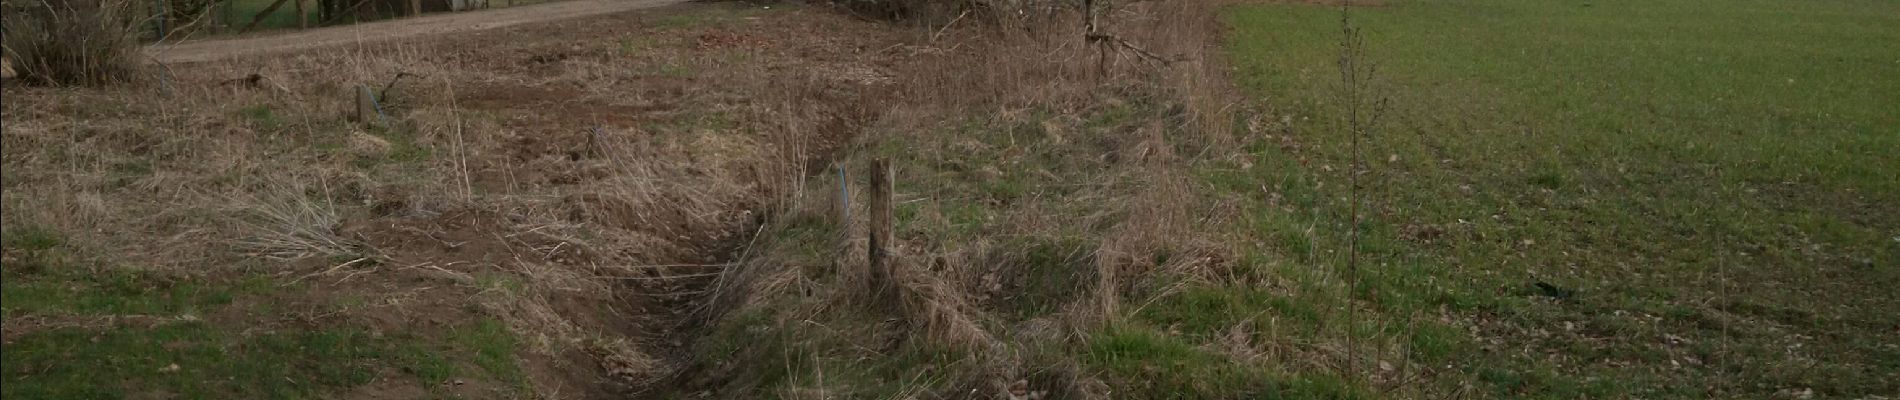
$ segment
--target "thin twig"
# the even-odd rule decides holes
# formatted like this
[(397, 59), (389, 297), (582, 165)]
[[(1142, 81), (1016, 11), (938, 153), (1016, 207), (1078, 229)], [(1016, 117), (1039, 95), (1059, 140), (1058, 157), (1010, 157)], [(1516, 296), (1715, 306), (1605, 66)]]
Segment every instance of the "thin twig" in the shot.
[(357, 263), (369, 260), (369, 257), (361, 257), (342, 263), (322, 271), (305, 275), (297, 278), (285, 283), (280, 286), (289, 286), (311, 277), (321, 275), (328, 274)]
[(668, 275), (648, 277), (630, 276), (607, 276), (599, 277), (600, 279), (621, 280), (644, 281), (666, 280), (677, 279), (696, 278), (714, 276), (723, 274), (723, 270), (718, 272), (713, 272), (697, 273)]
[[(464, 123), (456, 98), (453, 81), (445, 79), (445, 86), (450, 107), (450, 113), (454, 118), (453, 136), (457, 159), (454, 164), (459, 175), (461, 186), (461, 197), (464, 202), (471, 201), (473, 196), (472, 185), (467, 162), (467, 149), (463, 135)], [(392, 79), (391, 85), (395, 84)]]
[(1087, 40), (1093, 43), (1099, 43), (1114, 49), (1119, 54), (1121, 49), (1126, 49), (1131, 51), (1142, 59), (1154, 62), (1163, 66), (1169, 65), (1176, 60), (1169, 60), (1135, 45), (1131, 42), (1112, 34), (1096, 32), (1098, 33), (1090, 33), (1086, 35)]
[(635, 269), (679, 268), (688, 267), (728, 267), (737, 265), (736, 261), (731, 263), (695, 264), (660, 264), (644, 265), (622, 266), (604, 266), (604, 268)]
[(378, 96), (386, 99), (390, 90), (405, 76), (413, 76), (419, 79), (426, 79), (426, 76), (404, 72), (399, 72), (377, 92)]
[(937, 30), (931, 35), (930, 40), (933, 43), (937, 41), (941, 35), (959, 21), (968, 15), (972, 11), (966, 10), (959, 15), (959, 16), (947, 23), (941, 28)]
[(1358, 272), (1361, 213), (1361, 189), (1359, 183), (1359, 172), (1362, 162), (1360, 138), (1364, 128), (1360, 116), (1360, 86), (1362, 82), (1358, 60), (1361, 50), (1361, 38), (1351, 22), (1351, 1), (1343, 1), (1341, 5), (1342, 42), (1339, 63), (1348, 115), (1348, 133), (1350, 141), (1350, 163), (1348, 170), (1350, 199), (1349, 210), (1350, 219), (1348, 229), (1349, 238), (1346, 271), (1348, 287), (1344, 300), (1347, 316), (1345, 331), (1347, 348), (1347, 363), (1348, 379), (1357, 379), (1357, 341), (1353, 331), (1357, 321), (1357, 308), (1353, 301), (1359, 285)]

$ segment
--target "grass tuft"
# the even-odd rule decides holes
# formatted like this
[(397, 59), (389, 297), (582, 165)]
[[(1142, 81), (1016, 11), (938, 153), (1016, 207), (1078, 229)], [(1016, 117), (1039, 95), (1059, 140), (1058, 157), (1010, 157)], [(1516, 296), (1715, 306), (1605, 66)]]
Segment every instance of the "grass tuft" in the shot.
[(125, 83), (135, 79), (144, 62), (138, 58), (140, 45), (134, 34), (141, 20), (134, 2), (123, 0), (8, 0), (6, 4), (4, 50), (14, 72), (24, 82), (47, 85), (77, 85), (98, 86)]

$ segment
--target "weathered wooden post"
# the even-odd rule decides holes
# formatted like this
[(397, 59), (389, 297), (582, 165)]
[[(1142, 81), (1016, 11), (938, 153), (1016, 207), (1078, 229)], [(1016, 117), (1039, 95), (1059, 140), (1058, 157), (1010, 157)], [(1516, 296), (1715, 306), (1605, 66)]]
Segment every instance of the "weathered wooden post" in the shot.
[(366, 85), (359, 85), (356, 90), (354, 120), (366, 126), (373, 125), (375, 120), (380, 116), (375, 101), (374, 95)]
[(308, 27), (308, 15), (307, 10), (304, 4), (306, 0), (292, 0), (296, 2), (295, 6), (295, 10), (298, 17), (298, 29), (304, 29)]
[(893, 245), (892, 218), (894, 175), (888, 159), (877, 158), (872, 161), (870, 176), (870, 190), (869, 207), (870, 219), (868, 227), (869, 235), (869, 270), (867, 275), (874, 297), (881, 299), (894, 289), (893, 268), (890, 258), (890, 250)]
[(408, 17), (415, 17), (421, 15), (421, 0), (409, 0), (408, 5)]

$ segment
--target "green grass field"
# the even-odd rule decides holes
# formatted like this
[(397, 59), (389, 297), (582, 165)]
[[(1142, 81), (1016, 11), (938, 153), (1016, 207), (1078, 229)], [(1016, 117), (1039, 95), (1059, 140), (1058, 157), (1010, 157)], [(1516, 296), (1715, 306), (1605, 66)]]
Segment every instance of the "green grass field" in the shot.
[[(1469, 338), (1415, 348), (1458, 352), (1440, 360), (1485, 382), (1498, 397), (1697, 398), (1812, 393), (1828, 398), (1900, 393), (1900, 208), (1900, 3), (1888, 1), (1539, 1), (1398, 1), (1351, 11), (1369, 47), (1362, 61), (1377, 64), (1370, 95), (1390, 101), (1365, 145), (1367, 212), (1362, 299), (1376, 310), (1362, 325), (1442, 314), (1478, 330)], [(1282, 239), (1262, 251), (1300, 254), (1302, 248), (1342, 248), (1348, 158), (1339, 73), (1341, 13), (1337, 6), (1249, 5), (1230, 9), (1230, 56), (1241, 84), (1287, 119), (1299, 150), (1263, 147), (1254, 151), (1264, 168), (1207, 168), (1206, 180), (1236, 192), (1262, 193), (1260, 183), (1299, 206), (1292, 213), (1278, 212), (1257, 193), (1253, 236)], [(1310, 244), (1297, 233), (1313, 225), (1332, 232)], [(1338, 265), (1338, 253), (1304, 255), (1321, 264)]]

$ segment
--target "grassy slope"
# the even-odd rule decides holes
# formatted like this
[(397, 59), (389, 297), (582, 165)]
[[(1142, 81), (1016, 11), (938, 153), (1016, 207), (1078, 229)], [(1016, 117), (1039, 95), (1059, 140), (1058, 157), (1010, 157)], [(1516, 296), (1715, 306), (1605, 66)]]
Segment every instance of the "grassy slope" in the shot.
[[(551, 260), (588, 242), (623, 250), (588, 263), (648, 265), (687, 255), (643, 231), (616, 228), (620, 216), (563, 201), (568, 193), (603, 199), (610, 207), (683, 191), (663, 184), (691, 180), (694, 198), (651, 207), (627, 206), (657, 215), (690, 215), (724, 228), (709, 212), (667, 212), (671, 207), (721, 207), (737, 215), (753, 195), (726, 190), (725, 159), (757, 161), (750, 137), (779, 134), (722, 103), (728, 100), (810, 96), (780, 87), (759, 96), (713, 95), (767, 87), (733, 79), (694, 83), (696, 76), (778, 79), (762, 66), (799, 74), (837, 50), (810, 51), (812, 43), (834, 44), (836, 36), (765, 42), (730, 31), (771, 30), (877, 37), (880, 28), (814, 12), (819, 18), (771, 15), (800, 9), (729, 4), (571, 21), (559, 27), (524, 27), (480, 35), (536, 38), (498, 47), (511, 55), (477, 63), (434, 59), (433, 52), (368, 50), (353, 54), (319, 51), (305, 57), (194, 65), (160, 85), (89, 89), (7, 87), (4, 243), (0, 251), (6, 340), (1, 378), (5, 398), (606, 398), (643, 375), (664, 371), (624, 337), (645, 333), (620, 317), (659, 313), (620, 300), (693, 287), (614, 284), (652, 277), (618, 279)], [(609, 109), (601, 104), (631, 97), (662, 105), (659, 112), (614, 109), (616, 127), (589, 132), (553, 127), (597, 115), (541, 113), (550, 103), (483, 103), (489, 97), (540, 93), (532, 88), (404, 79), (385, 100), (386, 124), (365, 128), (342, 120), (348, 106), (335, 102), (361, 81), (381, 86), (400, 69), (488, 82), (477, 76), (598, 83), (603, 73), (629, 85), (590, 99), (560, 99), (563, 111)], [(476, 181), (477, 200), (450, 200), (448, 160), (481, 166), (480, 156), (533, 158), (545, 150), (556, 167), (508, 164), (506, 183)], [(339, 73), (322, 80), (272, 81), (285, 90), (231, 90), (230, 75), (333, 69)], [(560, 69), (519, 70), (514, 55), (551, 51), (583, 53)], [(550, 131), (615, 141), (623, 127), (634, 140), (601, 142), (617, 150), (581, 157)], [(406, 240), (443, 234), (442, 220), (496, 238), (490, 245)], [(559, 224), (585, 233), (557, 239), (540, 218), (546, 206), (562, 208)], [(527, 171), (589, 170), (587, 182), (567, 183)], [(491, 263), (488, 251), (517, 249), (529, 258)], [(558, 244), (505, 236), (517, 228), (538, 231)], [(652, 223), (691, 234), (713, 229), (697, 224)], [(704, 38), (722, 33), (741, 43), (706, 47)], [(515, 142), (515, 128), (556, 145)], [(76, 212), (74, 197), (101, 199)], [(483, 219), (508, 208), (510, 223)], [(376, 239), (384, 224), (406, 232)], [(439, 85), (453, 85), (465, 98), (438, 91)], [(747, 180), (772, 173), (748, 167)], [(589, 375), (610, 362), (613, 375)], [(623, 182), (637, 167), (639, 187)], [(571, 39), (594, 43), (584, 49), (570, 47)], [(327, 239), (342, 246), (309, 247)], [(682, 234), (676, 240), (712, 242)]]
[(9, 322), (3, 387), (8, 398), (125, 398), (161, 393), (192, 398), (319, 398), (333, 396), (338, 389), (364, 385), (379, 379), (416, 379), (422, 387), (439, 388), (441, 383), (464, 377), (516, 382), (523, 378), (514, 363), (515, 337), (499, 322), (489, 318), (444, 330), (439, 337), (424, 337), (414, 333), (380, 334), (355, 326), (328, 324), (321, 326), (281, 323), (279, 312), (295, 317), (297, 308), (319, 313), (325, 308), (290, 303), (301, 286), (280, 283), (268, 276), (214, 278), (114, 267), (88, 267), (71, 261), (73, 249), (55, 232), (30, 226), (7, 230), (2, 311)]
[[(1604, 1), (1564, 3), (1469, 0), (1405, 2), (1354, 11), (1378, 65), (1376, 91), (1393, 102), (1369, 149), (1373, 210), (1366, 247), (1372, 254), (1362, 297), (1386, 319), (1446, 307), (1481, 333), (1462, 345), (1486, 351), (1461, 366), (1507, 397), (1630, 396), (1698, 397), (1802, 391), (1849, 396), (1900, 391), (1900, 332), (1891, 319), (1900, 309), (1891, 294), (1900, 277), (1900, 137), (1900, 57), (1900, 5), (1863, 1), (1743, 1), (1716, 5), (1687, 1)], [(1257, 148), (1259, 169), (1209, 168), (1206, 178), (1238, 193), (1267, 182), (1312, 217), (1281, 223), (1262, 216), (1254, 234), (1279, 239), (1280, 251), (1316, 246), (1298, 233), (1311, 225), (1343, 227), (1345, 154), (1337, 97), (1338, 9), (1306, 6), (1243, 6), (1230, 11), (1231, 53), (1244, 85), (1293, 118), (1287, 121), (1303, 149)], [(1576, 293), (1567, 300), (1551, 301), (1530, 285), (1539, 280)], [(1341, 238), (1320, 236), (1318, 248), (1338, 248)]]
[[(851, 292), (834, 273), (862, 254), (837, 251), (838, 228), (821, 207), (769, 229), (761, 265), (788, 264), (805, 272), (776, 275), (802, 294), (761, 294), (761, 304), (713, 329), (698, 359), (735, 377), (711, 385), (718, 394), (742, 397), (903, 397), (912, 393), (962, 393), (1018, 378), (1067, 398), (1689, 398), (1793, 395), (1852, 396), (1893, 392), (1900, 361), (1890, 288), (1900, 281), (1900, 215), (1896, 157), (1895, 71), (1892, 6), (1878, 3), (1742, 3), (1715, 9), (1681, 2), (1569, 5), (1465, 1), (1400, 4), (1357, 11), (1378, 65), (1376, 93), (1392, 101), (1371, 143), (1362, 281), (1346, 303), (1347, 158), (1337, 99), (1338, 12), (1325, 7), (1257, 5), (1229, 9), (1229, 52), (1239, 82), (1275, 112), (1235, 121), (1244, 151), (1236, 156), (1182, 122), (1176, 95), (1100, 84), (1080, 108), (1048, 104), (970, 110), (912, 125), (871, 146), (871, 154), (898, 159), (898, 236), (933, 275), (962, 284), (975, 325), (1002, 341), (1001, 350), (944, 349), (905, 335), (874, 309), (869, 318), (834, 300)], [(1177, 209), (1191, 222), (1187, 233), (1166, 222)], [(775, 367), (732, 373), (737, 364)]]

